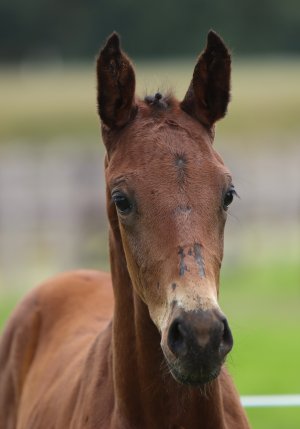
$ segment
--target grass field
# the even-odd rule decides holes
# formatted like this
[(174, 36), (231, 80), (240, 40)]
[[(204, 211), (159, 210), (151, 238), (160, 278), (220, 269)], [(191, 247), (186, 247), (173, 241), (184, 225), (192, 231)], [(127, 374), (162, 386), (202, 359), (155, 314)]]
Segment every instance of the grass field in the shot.
[[(242, 395), (300, 393), (300, 249), (297, 240), (298, 229), (295, 233), (295, 248), (291, 255), (289, 242), (283, 242), (281, 246), (273, 246), (272, 241), (264, 246), (264, 258), (256, 257), (258, 250), (252, 242), (247, 255), (236, 263), (226, 262), (222, 274), (221, 305), (228, 317), (235, 338), (235, 347), (228, 360), (228, 366)], [(8, 147), (23, 142), (45, 145), (55, 140), (71, 142), (73, 137), (84, 145), (99, 139), (99, 125), (96, 113), (94, 66), (90, 64), (64, 67), (24, 67), (17, 70), (8, 67), (0, 69), (0, 143)], [(217, 138), (251, 151), (258, 151), (275, 146), (285, 152), (289, 144), (298, 140), (300, 133), (300, 87), (299, 83), (300, 69), (300, 60), (265, 59), (260, 61), (256, 60), (235, 61), (233, 67), (232, 101), (227, 119), (219, 124)], [(174, 88), (177, 95), (182, 97), (189, 84), (194, 61), (174, 61), (163, 62), (141, 62), (137, 64), (138, 79), (137, 83), (139, 95)], [(256, 409), (247, 411), (254, 429), (300, 429), (300, 408)], [(0, 330), (17, 301), (25, 293), (19, 284), (3, 289), (0, 277)]]
[[(299, 302), (300, 294), (299, 290), (300, 280), (299, 263), (292, 263), (284, 262), (280, 264), (252, 265), (225, 273), (222, 298), (223, 307), (229, 316), (235, 339), (235, 347), (228, 363), (229, 368), (242, 394), (267, 394), (300, 393), (299, 365), (300, 353), (300, 336), (299, 331), (300, 321)], [(300, 409), (288, 409), (254, 409), (248, 410), (250, 419), (254, 428), (295, 429), (300, 427)]]
[[(25, 67), (19, 69), (5, 68), (0, 69), (0, 113), (1, 117), (0, 130), (0, 141), (4, 143), (21, 139), (36, 140), (40, 144), (47, 143), (48, 139), (59, 136), (71, 135), (81, 138), (88, 136), (98, 136), (98, 121), (96, 113), (96, 86), (94, 64), (87, 65), (67, 66), (60, 68), (48, 66), (31, 68)], [(226, 121), (220, 122), (218, 129), (218, 137), (227, 136), (242, 143), (241, 136), (253, 145), (265, 136), (272, 135), (271, 144), (285, 144), (281, 136), (299, 133), (300, 89), (299, 81), (300, 69), (300, 60), (270, 60), (261, 61), (249, 60), (233, 62), (232, 101)], [(137, 89), (140, 96), (162, 90), (174, 89), (179, 98), (183, 97), (191, 79), (194, 61), (189, 60), (137, 62)]]

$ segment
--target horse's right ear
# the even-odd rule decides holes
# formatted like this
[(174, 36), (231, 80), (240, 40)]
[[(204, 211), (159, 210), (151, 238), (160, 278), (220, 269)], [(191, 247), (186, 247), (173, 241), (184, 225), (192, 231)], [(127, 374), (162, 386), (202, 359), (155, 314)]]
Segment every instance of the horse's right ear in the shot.
[(130, 61), (120, 48), (120, 40), (118, 34), (114, 33), (108, 39), (105, 46), (101, 51), (97, 59), (97, 90), (98, 112), (103, 123), (110, 128), (120, 128), (127, 124), (131, 118), (135, 115), (137, 108), (134, 101), (135, 89), (135, 75), (133, 67)]
[(211, 30), (208, 34), (207, 41), (207, 46), (200, 56), (194, 70), (193, 77), (184, 99), (181, 103), (181, 107), (184, 111), (192, 116), (209, 128), (213, 126), (215, 122), (225, 116), (230, 98), (230, 84), (231, 62), (230, 54), (225, 44), (218, 34)]

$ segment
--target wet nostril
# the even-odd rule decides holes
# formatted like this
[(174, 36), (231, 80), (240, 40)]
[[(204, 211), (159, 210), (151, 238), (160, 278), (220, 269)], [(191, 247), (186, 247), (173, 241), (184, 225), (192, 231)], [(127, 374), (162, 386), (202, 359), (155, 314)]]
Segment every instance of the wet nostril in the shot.
[(224, 356), (224, 357), (229, 353), (233, 346), (233, 339), (232, 334), (230, 329), (226, 318), (224, 318), (222, 322), (223, 322), (223, 332), (221, 344), (221, 351)]
[(182, 323), (179, 319), (175, 319), (171, 325), (169, 329), (168, 338), (168, 345), (173, 354), (177, 356), (182, 355), (185, 353), (186, 349), (186, 334), (185, 329)]

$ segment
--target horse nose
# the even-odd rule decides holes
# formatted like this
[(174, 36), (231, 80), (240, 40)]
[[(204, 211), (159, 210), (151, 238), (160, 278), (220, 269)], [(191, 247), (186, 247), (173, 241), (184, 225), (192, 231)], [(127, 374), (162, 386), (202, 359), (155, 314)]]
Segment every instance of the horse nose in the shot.
[(233, 344), (233, 338), (227, 320), (224, 315), (214, 310), (201, 311), (183, 312), (173, 320), (170, 326), (167, 339), (167, 343), (170, 350), (175, 357), (179, 359), (185, 359), (192, 358), (192, 360), (198, 357), (201, 361), (204, 358), (222, 361), (232, 348)]

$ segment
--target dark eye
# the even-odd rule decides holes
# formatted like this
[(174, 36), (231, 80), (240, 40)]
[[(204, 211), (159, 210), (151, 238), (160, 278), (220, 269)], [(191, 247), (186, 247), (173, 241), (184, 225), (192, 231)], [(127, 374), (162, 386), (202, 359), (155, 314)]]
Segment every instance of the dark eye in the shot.
[(128, 197), (123, 194), (118, 192), (112, 195), (112, 198), (118, 210), (121, 214), (127, 214), (131, 212), (132, 208), (132, 204), (128, 198)]
[(225, 211), (227, 210), (229, 206), (232, 202), (234, 198), (235, 195), (237, 195), (235, 190), (232, 186), (226, 193), (224, 197), (223, 203), (223, 207)]

